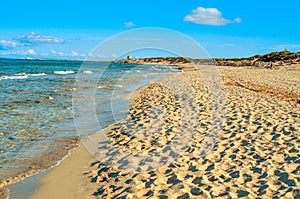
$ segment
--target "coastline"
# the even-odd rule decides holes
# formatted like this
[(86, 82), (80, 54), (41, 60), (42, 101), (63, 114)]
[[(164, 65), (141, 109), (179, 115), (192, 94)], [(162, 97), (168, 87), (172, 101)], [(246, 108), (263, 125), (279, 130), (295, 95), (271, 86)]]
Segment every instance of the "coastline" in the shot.
[[(77, 143), (77, 141), (72, 146), (71, 142), (72, 138), (65, 138), (65, 141), (55, 140), (49, 144), (52, 145), (48, 148), (52, 149), (54, 145), (55, 147), (56, 141), (61, 145), (62, 145), (62, 151), (55, 151), (52, 153), (39, 154), (39, 158), (32, 160), (28, 160), (24, 161), (20, 158), (15, 160), (14, 161), (19, 164), (28, 164), (31, 165), (24, 168), (26, 169), (20, 171), (15, 175), (8, 176), (7, 180), (4, 180), (0, 182), (0, 186), (2, 193), (0, 191), (0, 198), (5, 197), (8, 195), (8, 190), (4, 188), (10, 185), (17, 183), (40, 172), (44, 170), (51, 170), (52, 167), (58, 164), (69, 152)], [(74, 136), (74, 139), (78, 140), (78, 138)], [(2, 170), (0, 171), (4, 171), (4, 169)], [(9, 173), (8, 171), (7, 174)]]
[[(225, 146), (216, 148), (206, 158), (192, 161), (185, 158), (177, 163), (182, 167), (175, 168), (169, 167), (153, 172), (150, 176), (146, 173), (137, 174), (124, 173), (125, 177), (112, 178), (104, 180), (103, 176), (108, 175), (115, 170), (113, 169), (103, 173), (98, 173), (104, 168), (99, 164), (94, 164), (93, 168), (88, 166), (92, 162), (91, 158), (80, 168), (67, 159), (76, 159), (76, 156), (90, 156), (85, 150), (76, 150), (58, 166), (41, 179), (42, 185), (32, 198), (44, 197), (50, 193), (50, 185), (55, 183), (57, 189), (61, 183), (58, 179), (63, 171), (73, 171), (72, 175), (78, 171), (76, 180), (65, 181), (72, 190), (75, 186), (83, 198), (92, 198), (101, 197), (100, 193), (113, 197), (121, 193), (126, 194), (129, 198), (142, 197), (151, 191), (151, 196), (155, 197), (159, 196), (159, 191), (169, 187), (168, 191), (162, 195), (180, 197), (184, 195), (210, 197), (221, 195), (235, 197), (254, 197), (258, 195), (270, 197), (282, 186), (289, 185), (276, 194), (282, 197), (295, 197), (298, 193), (296, 188), (299, 184), (297, 180), (296, 163), (299, 158), (293, 159), (288, 163), (286, 158), (292, 158), (296, 151), (292, 150), (297, 144), (294, 137), (300, 134), (299, 126), (293, 126), (293, 134), (285, 133), (286, 120), (279, 119), (281, 111), (290, 112), (288, 116), (289, 125), (296, 124), (299, 119), (299, 112), (298, 95), (294, 101), (292, 96), (276, 97), (276, 90), (283, 90), (291, 83), (288, 81), (297, 81), (297, 76), (291, 76), (295, 71), (286, 69), (271, 71), (267, 69), (226, 67), (219, 67), (227, 92), (233, 94), (226, 96), (235, 104), (229, 103), (227, 109), (233, 109), (227, 113), (229, 118), (235, 117), (240, 119), (231, 121), (225, 127), (225, 131), (221, 133), (220, 143)], [(261, 131), (253, 119), (242, 116), (249, 111), (243, 108), (243, 112), (232, 115), (236, 109), (245, 106), (249, 108), (250, 113), (258, 116), (262, 113), (267, 121), (260, 120), (265, 132)], [(272, 135), (269, 129), (274, 126), (267, 127), (269, 121), (282, 128)], [(268, 186), (262, 190), (261, 186), (256, 188), (252, 186), (260, 180), (264, 179)], [(232, 133), (232, 129), (238, 128), (238, 124), (247, 125), (248, 130), (241, 128), (238, 133)], [(123, 185), (119, 191), (109, 191), (109, 185)], [(293, 84), (290, 93), (300, 93), (300, 88)], [(269, 112), (269, 106), (274, 109), (276, 115), (270, 116), (264, 114)], [(138, 95), (145, 95), (147, 87), (143, 87)], [(193, 169), (186, 167), (185, 160), (194, 165)], [(280, 177), (282, 171), (288, 174), (288, 179)], [(280, 149), (288, 147), (284, 150), (273, 150), (280, 142)], [(280, 77), (282, 81), (278, 82), (272, 81), (274, 77)], [(85, 183), (81, 188), (77, 187), (82, 179)], [(134, 183), (126, 184), (125, 180), (133, 179)], [(131, 186), (131, 192), (120, 192)], [(300, 67), (296, 65), (296, 74), (300, 74)], [(67, 192), (65, 196), (71, 198), (72, 192)], [(193, 77), (193, 73), (188, 72), (184, 75)], [(260, 85), (268, 85), (265, 90), (261, 89)], [(155, 182), (150, 186), (146, 186), (149, 181)], [(289, 145), (284, 144), (286, 139), (290, 140)], [(208, 192), (205, 186), (213, 186)], [(173, 172), (164, 174), (169, 168)], [(227, 186), (232, 187), (230, 191), (226, 191)], [(239, 101), (240, 96), (247, 101)], [(89, 173), (78, 177), (79, 173)], [(209, 164), (214, 164), (215, 169), (211, 168)], [(254, 153), (250, 148), (255, 147)], [(258, 132), (254, 133), (256, 128), (258, 127)], [(224, 150), (226, 154), (220, 156)], [(185, 176), (192, 176), (185, 180)], [(198, 179), (200, 174), (203, 180)], [(253, 82), (250, 86), (248, 80)], [(96, 197), (93, 193), (100, 194)], [(292, 191), (286, 191), (290, 187)], [(239, 154), (241, 152), (248, 155)], [(276, 173), (276, 168), (280, 173)], [(91, 183), (91, 179), (96, 180)], [(231, 186), (235, 183), (236, 187)], [(42, 193), (46, 195), (37, 195)]]
[[(42, 177), (40, 181), (42, 184), (38, 191), (29, 198), (47, 198), (49, 194), (49, 189), (53, 190), (60, 189), (51, 193), (63, 194), (59, 196), (62, 196), (71, 198), (75, 198), (81, 194), (82, 198), (94, 198), (93, 193), (97, 191), (101, 186), (101, 182), (94, 183), (90, 182), (90, 178), (97, 178), (98, 172), (97, 164), (93, 164), (92, 168), (89, 165), (95, 161), (81, 144), (81, 146), (74, 149), (71, 153), (61, 164), (51, 169), (49, 173)], [(289, 100), (290, 95), (281, 99), (271, 95), (276, 93), (269, 89), (277, 87), (277, 90), (283, 90), (290, 82), (271, 82), (270, 88), (266, 89), (270, 91), (269, 93), (265, 93), (256, 86), (269, 82), (271, 77), (262, 79), (257, 82), (257, 76), (250, 78), (255, 84), (247, 85), (249, 78), (248, 74), (252, 74), (251, 70), (256, 70), (252, 67), (248, 68), (225, 67), (221, 67), (220, 70), (224, 78), (224, 73), (226, 73), (224, 81), (227, 88), (229, 88), (236, 96), (232, 96), (234, 100), (239, 100), (235, 97), (239, 96), (236, 89), (240, 89), (248, 94), (258, 93), (255, 97), (260, 97), (265, 100), (263, 106), (268, 105), (265, 103), (271, 103), (274, 97), (283, 104), (279, 106), (279, 110), (285, 106), (289, 109), (292, 107), (299, 107), (297, 104), (298, 97), (296, 95), (296, 100)], [(236, 196), (247, 193), (251, 196), (256, 196), (252, 189), (249, 187), (241, 192), (238, 188), (228, 194), (232, 196)], [(283, 157), (280, 152), (274, 154), (271, 160), (267, 161), (273, 166), (284, 162), (284, 160), (277, 162), (273, 162), (272, 159), (279, 159)], [(245, 70), (247, 79), (243, 79), (242, 77), (237, 77), (241, 74), (239, 70)], [(135, 98), (139, 96), (143, 90), (148, 89), (146, 85), (142, 90), (138, 90), (138, 95), (132, 94)], [(287, 167), (282, 170), (290, 172), (294, 171), (296, 167), (289, 168)], [(139, 189), (140, 192), (145, 193), (150, 190), (148, 188)], [(271, 72), (263, 68), (259, 76), (263, 76), (264, 72)], [(224, 186), (222, 186), (215, 192), (222, 193)], [(291, 74), (283, 69), (284, 77)], [(297, 194), (297, 190), (292, 192), (285, 193), (289, 195)], [(66, 187), (60, 186), (60, 180), (62, 179)], [(293, 90), (293, 87), (289, 94), (292, 92), (300, 93), (299, 90)], [(181, 196), (182, 192), (174, 192), (175, 195)], [(213, 153), (210, 158), (217, 157), (217, 153)], [(295, 131), (296, 135), (299, 134), (299, 129), (296, 127)], [(293, 180), (296, 186), (300, 184), (297, 180)], [(259, 177), (257, 174), (251, 175), (255, 179)], [(264, 139), (268, 140), (269, 133), (261, 135), (268, 136)], [(268, 182), (269, 187), (276, 186), (269, 182)], [(206, 173), (200, 170), (201, 175), (207, 175)], [(208, 197), (210, 194), (201, 190)], [(272, 104), (272, 107), (278, 108), (276, 104)], [(281, 71), (277, 74), (275, 70), (274, 74), (280, 75)], [(295, 115), (299, 115), (299, 112), (295, 111)], [(289, 178), (298, 176), (289, 175)], [(51, 198), (60, 198), (51, 195)], [(239, 82), (239, 84), (235, 84), (231, 82)], [(225, 174), (226, 172), (225, 168), (222, 167)], [(65, 172), (67, 175), (63, 176), (61, 175)], [(78, 195), (72, 195), (73, 191)], [(248, 97), (247, 104), (251, 98)], [(222, 136), (225, 136), (228, 140), (226, 133)], [(271, 171), (269, 175), (274, 175)], [(64, 180), (69, 178), (74, 180)], [(270, 197), (270, 192), (266, 194)], [(221, 149), (216, 151), (216, 152), (220, 152)], [(255, 104), (251, 109), (255, 108)], [(258, 152), (263, 154), (263, 151)], [(252, 162), (252, 159), (247, 161)], [(88, 175), (83, 175), (84, 172)], [(197, 164), (199, 168), (199, 161)], [(190, 174), (189, 172), (185, 173), (186, 174)], [(291, 105), (288, 103), (294, 103)], [(85, 182), (82, 184), (79, 182)], [(64, 190), (70, 190), (67, 192)], [(282, 134), (283, 137), (286, 136)], [(184, 190), (186, 189), (186, 184)]]
[(63, 198), (86, 198), (87, 195), (92, 195), (94, 191), (97, 187), (93, 183), (92, 184), (87, 176), (91, 168), (96, 169), (97, 165), (91, 166), (96, 161), (86, 150), (81, 142), (80, 145), (72, 150), (68, 156), (58, 165), (54, 167), (46, 174), (40, 177), (39, 181), (40, 185), (37, 192), (30, 196), (29, 199), (37, 199), (44, 198), (42, 199)]
[[(31, 164), (31, 167), (27, 168), (23, 168), (19, 170), (13, 175), (7, 178), (0, 182), (0, 197), (6, 198), (9, 197), (9, 190), (6, 188), (11, 185), (19, 182), (25, 179), (35, 175), (39, 173), (52, 168), (60, 164), (60, 162), (64, 160), (70, 153), (70, 152), (73, 148), (77, 146), (78, 142), (78, 138), (76, 137), (69, 137), (67, 138), (53, 140), (53, 142), (49, 144), (52, 145), (56, 145), (57, 149), (60, 148), (60, 150), (55, 150), (52, 152), (48, 152), (50, 153), (43, 154), (35, 159), (28, 162), (28, 164)], [(44, 158), (47, 157), (47, 159)]]

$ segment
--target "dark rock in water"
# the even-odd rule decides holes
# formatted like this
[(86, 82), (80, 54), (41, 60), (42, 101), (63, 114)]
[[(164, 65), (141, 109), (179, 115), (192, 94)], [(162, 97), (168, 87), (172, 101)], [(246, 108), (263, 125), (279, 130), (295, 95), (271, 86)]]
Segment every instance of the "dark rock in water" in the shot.
[(11, 140), (15, 140), (16, 139), (15, 136), (8, 136), (8, 138), (6, 139)]
[(249, 194), (249, 192), (248, 191), (240, 190), (238, 192), (238, 196), (239, 198), (248, 196)]

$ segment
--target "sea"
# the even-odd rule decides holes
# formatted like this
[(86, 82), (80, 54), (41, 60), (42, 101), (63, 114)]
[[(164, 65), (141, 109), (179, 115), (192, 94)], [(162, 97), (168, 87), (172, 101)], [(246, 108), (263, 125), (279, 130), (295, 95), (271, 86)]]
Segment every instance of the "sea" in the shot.
[[(0, 59), (0, 181), (4, 181), (11, 176), (20, 176), (25, 169), (28, 173), (28, 167), (33, 169), (40, 168), (39, 163), (43, 155), (65, 149), (65, 145), (61, 143), (79, 135), (75, 125), (74, 116), (76, 116), (73, 105), (74, 94), (78, 89), (78, 82), (81, 78), (97, 80), (93, 82), (94, 86), (95, 94), (94, 106), (98, 125), (86, 131), (81, 131), (79, 136), (100, 130), (126, 117), (128, 113), (130, 94), (139, 88), (149, 83), (149, 81), (160, 78), (177, 71), (177, 68), (165, 65), (143, 65), (109, 62), (91, 61), (43, 60)], [(79, 79), (78, 73), (82, 73)], [(85, 111), (83, 105), (81, 111)], [(47, 159), (46, 155), (43, 159)]]

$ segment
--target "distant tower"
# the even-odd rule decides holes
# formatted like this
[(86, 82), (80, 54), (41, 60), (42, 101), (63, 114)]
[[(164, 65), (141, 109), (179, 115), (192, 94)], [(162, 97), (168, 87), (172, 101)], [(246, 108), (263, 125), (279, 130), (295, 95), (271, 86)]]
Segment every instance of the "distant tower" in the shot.
[(127, 57), (127, 60), (132, 60), (132, 58), (129, 54)]

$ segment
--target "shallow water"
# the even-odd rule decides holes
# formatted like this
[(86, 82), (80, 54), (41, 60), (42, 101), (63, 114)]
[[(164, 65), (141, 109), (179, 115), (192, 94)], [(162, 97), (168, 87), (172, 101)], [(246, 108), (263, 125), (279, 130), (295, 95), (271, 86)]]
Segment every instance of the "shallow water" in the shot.
[(45, 170), (45, 171), (38, 173), (32, 176), (10, 186), (9, 185), (10, 194), (9, 199), (23, 199), (27, 198), (35, 192), (36, 192), (38, 188), (40, 185), (38, 181), (39, 177), (40, 177), (48, 172), (48, 170)]
[[(98, 125), (85, 130), (87, 134), (106, 127), (118, 120), (123, 118), (127, 115), (128, 99), (124, 97), (129, 94), (140, 86), (147, 84), (149, 80), (159, 78), (177, 70), (168, 66), (117, 64), (118, 63), (96, 62), (62, 61), (52, 60), (0, 60), (0, 182), (10, 176), (14, 176), (24, 168), (30, 167), (36, 158), (42, 155), (59, 149), (63, 145), (52, 145), (54, 140), (77, 135), (73, 119), (77, 114), (73, 112), (72, 105), (72, 97), (76, 91), (74, 84), (77, 76), (77, 72), (81, 71), (87, 81), (94, 78), (98, 78), (95, 96), (95, 103), (90, 105), (95, 107)], [(90, 112), (86, 111), (86, 104), (79, 108), (83, 120), (88, 120)]]

